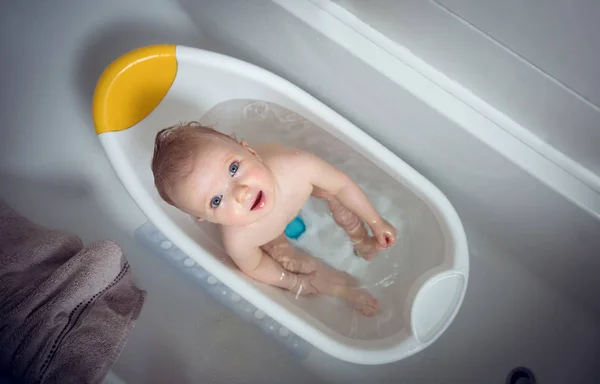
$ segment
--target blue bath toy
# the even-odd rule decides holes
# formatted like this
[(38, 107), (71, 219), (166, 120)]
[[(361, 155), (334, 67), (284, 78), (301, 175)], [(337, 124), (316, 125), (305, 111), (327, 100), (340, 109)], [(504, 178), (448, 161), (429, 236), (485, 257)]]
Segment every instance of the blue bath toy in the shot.
[(302, 219), (298, 216), (292, 220), (286, 227), (284, 232), (287, 237), (294, 240), (298, 239), (305, 231), (306, 230), (306, 226)]

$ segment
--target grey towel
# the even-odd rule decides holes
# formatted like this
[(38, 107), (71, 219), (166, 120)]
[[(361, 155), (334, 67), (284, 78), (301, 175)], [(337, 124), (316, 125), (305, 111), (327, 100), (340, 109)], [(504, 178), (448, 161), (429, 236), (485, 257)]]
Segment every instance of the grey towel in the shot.
[(15, 212), (0, 200), (0, 372), (20, 383), (97, 383), (101, 381), (122, 350), (142, 306), (146, 293), (137, 288), (131, 278), (130, 269), (119, 246), (109, 241), (100, 241), (84, 249), (79, 238), (63, 231), (52, 230), (36, 225)]

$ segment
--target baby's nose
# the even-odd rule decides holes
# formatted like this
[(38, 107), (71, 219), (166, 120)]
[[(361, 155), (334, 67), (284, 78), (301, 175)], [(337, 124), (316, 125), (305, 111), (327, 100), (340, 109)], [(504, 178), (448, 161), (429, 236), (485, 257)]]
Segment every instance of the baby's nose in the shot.
[(247, 185), (243, 184), (237, 184), (234, 190), (234, 196), (237, 202), (241, 204), (244, 203), (247, 197), (249, 188)]

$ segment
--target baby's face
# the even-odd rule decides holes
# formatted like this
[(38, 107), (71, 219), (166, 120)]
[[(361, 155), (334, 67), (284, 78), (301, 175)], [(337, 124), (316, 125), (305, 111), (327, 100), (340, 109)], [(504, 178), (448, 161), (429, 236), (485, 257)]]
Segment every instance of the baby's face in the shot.
[(259, 157), (254, 154), (252, 150), (236, 142), (216, 137), (210, 137), (199, 149), (198, 155), (193, 161), (191, 173), (173, 190), (173, 199), (182, 210), (201, 219), (224, 225), (244, 226), (256, 221), (269, 213), (274, 205), (275, 193), (275, 180), (271, 171), (263, 165)]

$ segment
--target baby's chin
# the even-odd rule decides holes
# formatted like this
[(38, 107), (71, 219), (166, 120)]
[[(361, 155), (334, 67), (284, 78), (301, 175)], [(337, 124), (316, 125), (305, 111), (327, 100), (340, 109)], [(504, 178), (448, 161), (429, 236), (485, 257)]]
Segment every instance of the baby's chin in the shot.
[(236, 226), (242, 227), (250, 225), (255, 223), (261, 220), (268, 213), (265, 209), (264, 211), (261, 210), (260, 212), (250, 213), (241, 217), (231, 218), (220, 223), (221, 225)]
[(242, 227), (250, 225), (258, 221), (259, 221), (260, 218), (250, 218), (246, 219), (238, 219), (227, 221), (218, 224), (229, 226), (235, 226)]

